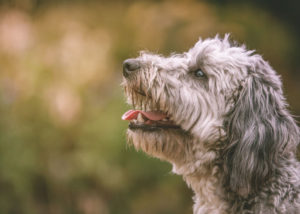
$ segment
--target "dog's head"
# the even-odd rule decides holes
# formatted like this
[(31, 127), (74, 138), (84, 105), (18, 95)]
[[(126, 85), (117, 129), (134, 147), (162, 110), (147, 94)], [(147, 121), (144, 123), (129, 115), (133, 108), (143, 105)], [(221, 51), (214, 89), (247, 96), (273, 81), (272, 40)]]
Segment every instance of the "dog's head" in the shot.
[(258, 55), (254, 55), (252, 51), (247, 51), (244, 46), (232, 46), (226, 35), (223, 40), (218, 37), (199, 41), (188, 52), (172, 55), (168, 57), (142, 52), (138, 58), (125, 60), (122, 68), (124, 77), (123, 86), (129, 103), (134, 108), (123, 115), (123, 120), (130, 120), (128, 132), (128, 137), (137, 149), (141, 149), (149, 154), (169, 161), (178, 167), (179, 173), (192, 173), (203, 169), (203, 165), (209, 166), (217, 159), (224, 158), (226, 172), (231, 189), (242, 195), (248, 194), (251, 188), (258, 184), (272, 173), (272, 161), (276, 161), (277, 153), (286, 153), (296, 147), (296, 134), (288, 135), (289, 131), (295, 133), (299, 130), (286, 110), (286, 104), (282, 94), (281, 81), (272, 68)]

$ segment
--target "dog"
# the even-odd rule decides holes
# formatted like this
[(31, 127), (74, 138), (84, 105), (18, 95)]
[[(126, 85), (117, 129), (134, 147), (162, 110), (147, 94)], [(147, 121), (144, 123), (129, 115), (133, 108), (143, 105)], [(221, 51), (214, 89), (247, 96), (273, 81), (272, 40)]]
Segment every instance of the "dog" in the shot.
[(246, 49), (245, 45), (239, 45), (231, 40), (227, 33), (224, 38), (216, 37), (198, 41), (190, 50), (181, 54), (173, 54), (167, 57), (142, 51), (137, 58), (126, 59), (123, 63), (123, 80), (122, 84), (128, 103), (134, 107), (123, 115), (121, 119), (130, 121), (127, 133), (129, 143), (133, 145), (136, 149), (171, 163), (173, 167), (172, 171), (177, 174), (182, 175), (187, 184), (194, 192), (194, 214), (300, 214), (300, 163), (296, 160), (295, 153), (299, 139), (299, 129), (288, 110), (288, 106), (284, 97), (280, 78), (269, 64), (255, 51)]

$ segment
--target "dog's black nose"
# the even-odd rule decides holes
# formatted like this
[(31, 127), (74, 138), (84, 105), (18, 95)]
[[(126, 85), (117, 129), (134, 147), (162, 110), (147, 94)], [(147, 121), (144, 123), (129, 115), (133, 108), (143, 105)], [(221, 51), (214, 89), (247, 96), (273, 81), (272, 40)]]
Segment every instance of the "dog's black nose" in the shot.
[(127, 78), (133, 73), (140, 68), (140, 64), (138, 60), (134, 59), (128, 59), (123, 62), (123, 75), (126, 79)]

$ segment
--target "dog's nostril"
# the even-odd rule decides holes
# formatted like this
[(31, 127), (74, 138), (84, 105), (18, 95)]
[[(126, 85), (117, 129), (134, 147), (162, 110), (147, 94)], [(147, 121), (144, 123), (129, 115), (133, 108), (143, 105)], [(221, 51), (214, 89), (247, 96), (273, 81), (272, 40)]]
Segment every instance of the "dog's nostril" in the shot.
[(140, 68), (140, 64), (138, 60), (134, 59), (128, 59), (123, 62), (123, 76), (127, 78), (128, 77), (135, 71), (139, 69)]

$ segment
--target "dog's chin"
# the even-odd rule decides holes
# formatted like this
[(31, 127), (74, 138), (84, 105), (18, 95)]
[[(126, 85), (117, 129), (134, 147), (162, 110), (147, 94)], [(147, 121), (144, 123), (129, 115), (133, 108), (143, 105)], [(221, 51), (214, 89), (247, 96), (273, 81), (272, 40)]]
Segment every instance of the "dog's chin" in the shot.
[(191, 137), (188, 133), (183, 130), (178, 126), (172, 125), (164, 126), (159, 124), (151, 125), (130, 123), (127, 133), (128, 138), (128, 142), (132, 143), (137, 150), (141, 150), (150, 155), (151, 156), (174, 163), (174, 161), (184, 160), (185, 152), (191, 141)]

